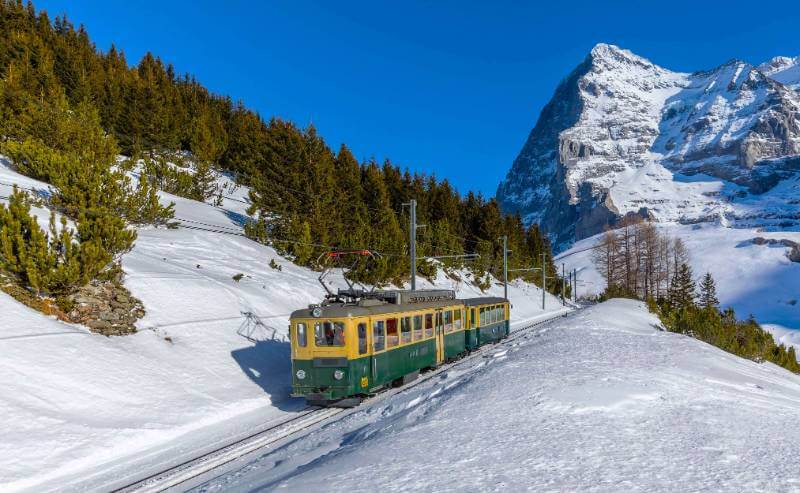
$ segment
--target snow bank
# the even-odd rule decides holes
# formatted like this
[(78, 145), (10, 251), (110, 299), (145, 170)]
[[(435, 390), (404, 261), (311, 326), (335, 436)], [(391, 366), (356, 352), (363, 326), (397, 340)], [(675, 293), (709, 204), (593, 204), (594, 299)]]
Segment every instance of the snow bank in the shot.
[[(705, 223), (694, 225), (680, 225), (672, 223), (658, 224), (659, 230), (668, 235), (681, 238), (688, 248), (691, 266), (698, 281), (705, 272), (711, 272), (717, 282), (718, 296), (723, 306), (732, 306), (741, 319), (751, 314), (768, 329), (778, 326), (788, 329), (800, 329), (800, 263), (790, 261), (786, 254), (788, 249), (781, 245), (758, 245), (751, 242), (752, 238), (761, 237), (769, 239), (787, 239), (800, 242), (800, 233), (791, 231), (769, 232), (753, 229), (725, 227), (719, 224)], [(576, 268), (579, 273), (579, 296), (596, 294), (605, 290), (605, 281), (595, 268), (591, 259), (592, 247), (599, 240), (600, 235), (578, 242), (569, 250), (558, 256), (556, 262), (564, 262), (568, 268)], [(783, 341), (794, 343), (800, 342), (800, 335), (795, 336), (789, 335)], [(788, 335), (776, 330), (772, 332), (777, 338)]]
[(639, 301), (613, 300), (581, 312), (494, 350), (481, 361), (394, 396), (374, 408), (364, 410), (201, 486), (198, 491), (255, 491), (263, 488), (284, 491), (354, 491), (764, 491), (794, 491), (800, 486), (794, 451), (800, 435), (796, 422), (800, 411), (800, 378), (780, 368), (741, 359), (694, 339), (656, 330), (657, 320)]

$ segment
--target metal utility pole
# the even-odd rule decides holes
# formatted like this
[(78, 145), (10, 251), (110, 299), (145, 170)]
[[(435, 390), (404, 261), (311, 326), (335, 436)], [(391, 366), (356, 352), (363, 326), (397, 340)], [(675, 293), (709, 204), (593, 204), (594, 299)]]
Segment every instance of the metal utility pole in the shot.
[(565, 276), (565, 265), (566, 264), (562, 263), (562, 267), (561, 288), (561, 295), (562, 305), (566, 305), (565, 294), (565, 283), (566, 285)]
[(507, 240), (508, 240), (507, 235), (502, 236), (503, 242), (503, 256), (504, 268), (503, 272), (504, 288), (504, 297), (507, 301), (508, 297), (508, 264), (507, 255), (508, 257)]
[(544, 312), (545, 306), (546, 284), (546, 257), (545, 253), (542, 253), (542, 263), (541, 267), (542, 273), (542, 308)]
[(577, 276), (577, 269), (573, 269), (573, 301), (577, 303), (577, 287), (578, 283)]
[(568, 274), (569, 278), (570, 292), (570, 298), (571, 300), (574, 294), (574, 288), (573, 273), (571, 270)]
[(415, 199), (411, 199), (409, 203), (404, 205), (409, 205), (410, 209), (409, 243), (410, 255), (410, 267), (411, 271), (410, 284), (411, 290), (416, 290), (416, 274), (417, 270), (416, 265), (416, 232), (417, 228), (416, 219), (416, 207), (417, 203)]

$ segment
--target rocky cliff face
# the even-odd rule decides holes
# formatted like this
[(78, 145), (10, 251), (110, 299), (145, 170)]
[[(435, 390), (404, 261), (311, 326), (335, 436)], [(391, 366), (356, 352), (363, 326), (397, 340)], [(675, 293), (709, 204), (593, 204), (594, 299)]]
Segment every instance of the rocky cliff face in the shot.
[(731, 224), (783, 227), (800, 223), (800, 105), (798, 59), (776, 58), (757, 68), (736, 59), (708, 72), (688, 74), (669, 71), (616, 46), (600, 44), (557, 88), (504, 181), (499, 186), (497, 196), (504, 210), (520, 212), (527, 222), (539, 222), (560, 247), (597, 233), (627, 214), (638, 214), (662, 221), (692, 222), (718, 220)]

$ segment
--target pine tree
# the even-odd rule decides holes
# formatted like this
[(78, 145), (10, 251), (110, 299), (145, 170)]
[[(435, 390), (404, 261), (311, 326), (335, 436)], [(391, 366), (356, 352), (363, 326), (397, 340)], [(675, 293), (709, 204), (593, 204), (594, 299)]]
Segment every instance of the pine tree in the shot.
[(0, 203), (0, 269), (17, 276), (22, 285), (28, 286), (38, 293), (54, 293), (63, 292), (80, 280), (80, 271), (79, 258), (81, 254), (80, 249), (75, 243), (71, 230), (67, 228), (65, 217), (61, 220), (62, 227), (60, 231), (56, 228), (55, 215), (51, 213), (50, 224), (50, 239), (39, 225), (36, 216), (31, 216), (27, 193), (19, 191), (15, 186), (7, 208)]
[(669, 291), (669, 301), (673, 309), (688, 308), (694, 306), (694, 295), (696, 289), (691, 270), (688, 264), (682, 263), (679, 267), (676, 274), (673, 279)]
[(314, 251), (310, 226), (308, 222), (296, 219), (291, 222), (291, 226), (289, 230), (291, 239), (288, 243), (288, 249), (295, 257), (295, 262), (301, 265), (307, 265), (311, 262)]
[(192, 177), (192, 183), (191, 190), (187, 197), (200, 201), (205, 201), (213, 196), (217, 190), (216, 177), (209, 162), (204, 160), (200, 160), (195, 163), (194, 175)]
[(707, 272), (703, 278), (700, 285), (699, 300), (699, 305), (704, 308), (709, 309), (714, 308), (718, 308), (719, 304), (719, 301), (716, 294), (716, 289), (715, 282), (710, 272)]

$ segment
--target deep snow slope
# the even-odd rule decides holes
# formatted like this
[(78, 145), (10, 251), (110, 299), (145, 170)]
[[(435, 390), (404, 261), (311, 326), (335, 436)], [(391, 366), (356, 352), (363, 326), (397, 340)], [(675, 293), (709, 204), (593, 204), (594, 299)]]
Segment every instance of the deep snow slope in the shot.
[(790, 491), (800, 490), (800, 475), (795, 456), (800, 430), (795, 424), (800, 413), (800, 377), (775, 366), (741, 359), (694, 339), (656, 330), (657, 321), (641, 302), (614, 300), (584, 310), (494, 349), (492, 354), (478, 361), (351, 416), (198, 488), (202, 491), (604, 491)]
[[(665, 223), (657, 225), (660, 231), (668, 236), (682, 238), (690, 253), (690, 263), (697, 280), (706, 272), (711, 272), (717, 283), (718, 295), (722, 306), (732, 306), (741, 319), (751, 314), (781, 341), (796, 344), (800, 343), (800, 330), (791, 331), (786, 329), (800, 329), (800, 263), (790, 261), (787, 256), (788, 248), (778, 244), (755, 245), (751, 240), (757, 237), (777, 240), (786, 239), (800, 243), (800, 232), (773, 232), (727, 227), (712, 223), (685, 225)], [(567, 269), (577, 269), (580, 283), (578, 292), (579, 296), (590, 296), (602, 292), (605, 288), (605, 282), (593, 265), (591, 248), (599, 239), (599, 235), (578, 242), (571, 248), (556, 258), (556, 263), (565, 263)]]
[[(315, 272), (294, 265), (278, 256), (274, 250), (236, 235), (183, 228), (177, 230), (142, 228), (134, 250), (123, 257), (126, 286), (143, 301), (147, 311), (136, 335), (112, 338), (91, 334), (83, 327), (65, 324), (30, 310), (0, 292), (0, 491), (70, 491), (107, 490), (116, 481), (189, 458), (197, 452), (276, 421), (301, 408), (302, 400), (289, 398), (290, 366), (286, 330), (289, 312), (321, 299), (323, 292)], [(163, 199), (176, 202), (176, 215), (184, 226), (240, 233), (247, 196), (246, 189), (226, 190), (228, 197), (221, 208), (164, 194)], [(509, 288), (515, 322), (542, 315), (539, 289), (517, 282)], [(46, 185), (21, 176), (0, 159), (0, 198), (9, 195), (12, 183), (46, 191)], [(456, 289), (461, 297), (479, 294), (474, 287), (441, 274), (435, 286)], [(548, 313), (562, 308), (555, 298), (547, 295)], [(43, 227), (47, 225), (48, 210), (38, 210)], [(491, 295), (502, 295), (502, 286), (493, 285)], [(283, 270), (269, 268), (269, 260), (275, 260)], [(245, 276), (237, 283), (231, 278), (240, 272)], [(259, 319), (248, 319), (242, 312), (251, 312)], [(421, 288), (432, 285), (420, 279)]]

